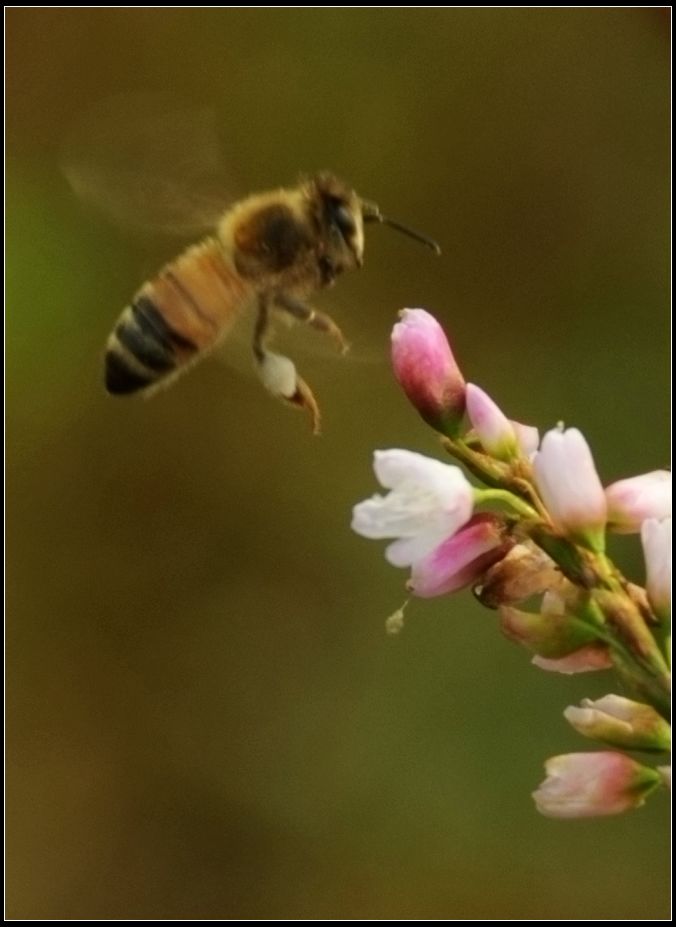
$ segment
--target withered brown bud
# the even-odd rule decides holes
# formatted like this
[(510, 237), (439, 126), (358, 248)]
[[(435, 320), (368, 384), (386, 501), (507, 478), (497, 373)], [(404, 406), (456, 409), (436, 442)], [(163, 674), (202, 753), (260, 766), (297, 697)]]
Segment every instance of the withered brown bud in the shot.
[(487, 571), (481, 584), (475, 587), (474, 594), (482, 604), (495, 610), (501, 605), (521, 602), (533, 596), (549, 591), (555, 591), (562, 588), (565, 580), (554, 562), (541, 549), (527, 542), (515, 546), (497, 563)]

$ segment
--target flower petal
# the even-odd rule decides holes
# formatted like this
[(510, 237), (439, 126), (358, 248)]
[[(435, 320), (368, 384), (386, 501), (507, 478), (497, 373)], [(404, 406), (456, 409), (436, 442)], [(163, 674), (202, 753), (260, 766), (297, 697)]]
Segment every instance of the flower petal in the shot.
[(658, 470), (615, 482), (606, 488), (605, 493), (608, 506), (608, 519), (610, 529), (618, 533), (635, 533), (640, 531), (642, 523), (648, 519), (662, 520), (671, 516), (672, 493), (671, 474), (665, 470)]
[(400, 314), (400, 320), (394, 327), (392, 333), (392, 360), (395, 376), (409, 399), (425, 421), (438, 430), (452, 432), (456, 430), (463, 416), (465, 403), (465, 386), (464, 379), (456, 362), (443, 329), (431, 314), (422, 309), (404, 309)]
[(545, 765), (547, 778), (533, 794), (538, 811), (547, 817), (564, 818), (577, 818), (612, 815), (640, 806), (649, 792), (660, 784), (660, 776), (657, 771), (637, 763), (623, 754), (614, 752), (605, 752), (568, 754), (550, 758)]
[(518, 443), (516, 435), (511, 423), (497, 405), (486, 392), (474, 384), (467, 384), (466, 391), (466, 403), (468, 416), (484, 450), (490, 455), (500, 460), (508, 461), (517, 456)]
[(372, 539), (391, 538), (411, 543), (396, 542), (387, 549), (386, 558), (396, 566), (407, 566), (426, 555), (470, 519), (473, 507), (473, 489), (460, 468), (406, 450), (392, 449), (374, 452), (374, 468), (381, 483), (390, 490), (386, 495), (377, 495), (356, 505), (353, 510), (352, 527), (358, 534)]
[(672, 521), (670, 517), (660, 521), (649, 519), (644, 522), (641, 529), (641, 536), (646, 566), (646, 589), (649, 601), (657, 614), (664, 619), (668, 619), (671, 607), (671, 581), (672, 567), (671, 563)]
[(445, 540), (428, 555), (414, 563), (409, 586), (412, 593), (420, 597), (433, 597), (457, 590), (480, 578), (487, 569), (507, 552), (510, 542), (506, 547), (502, 521), (494, 515), (483, 513), (475, 516), (453, 536)]
[(546, 671), (557, 672), (568, 675), (611, 668), (613, 664), (607, 646), (600, 643), (594, 643), (585, 646), (574, 652), (563, 657), (555, 659), (549, 659), (535, 655), (531, 662), (536, 666)]
[(535, 456), (533, 464), (537, 487), (554, 522), (559, 529), (596, 550), (602, 550), (604, 545), (603, 534), (607, 509), (604, 491), (596, 470), (591, 452), (584, 437), (578, 429), (572, 428), (565, 431), (553, 429), (544, 436), (540, 449)]

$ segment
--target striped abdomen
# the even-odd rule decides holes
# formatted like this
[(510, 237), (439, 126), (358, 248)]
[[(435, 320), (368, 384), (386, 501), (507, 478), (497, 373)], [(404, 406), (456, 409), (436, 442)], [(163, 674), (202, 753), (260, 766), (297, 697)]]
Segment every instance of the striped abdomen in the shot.
[(124, 311), (108, 341), (105, 358), (105, 382), (108, 392), (114, 394), (128, 394), (147, 388), (176, 373), (218, 342), (234, 322), (253, 294), (252, 289), (224, 259), (218, 242), (211, 239), (191, 248), (171, 264), (166, 266), (155, 279), (145, 284)]

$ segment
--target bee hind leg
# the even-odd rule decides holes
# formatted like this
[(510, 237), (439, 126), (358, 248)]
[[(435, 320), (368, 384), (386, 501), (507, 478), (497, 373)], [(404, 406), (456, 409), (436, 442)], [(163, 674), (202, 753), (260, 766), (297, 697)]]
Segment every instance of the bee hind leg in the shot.
[(345, 354), (350, 350), (350, 345), (339, 327), (330, 316), (312, 308), (296, 298), (285, 293), (278, 293), (275, 297), (275, 302), (277, 306), (297, 319), (309, 325), (316, 330), (327, 333), (334, 341), (340, 350), (341, 354)]
[(265, 346), (265, 338), (270, 325), (268, 300), (262, 297), (259, 304), (259, 311), (254, 333), (253, 351), (261, 381), (268, 391), (274, 396), (307, 411), (310, 416), (314, 434), (319, 434), (321, 417), (320, 410), (311, 388), (298, 374), (294, 364), (288, 357), (269, 351)]

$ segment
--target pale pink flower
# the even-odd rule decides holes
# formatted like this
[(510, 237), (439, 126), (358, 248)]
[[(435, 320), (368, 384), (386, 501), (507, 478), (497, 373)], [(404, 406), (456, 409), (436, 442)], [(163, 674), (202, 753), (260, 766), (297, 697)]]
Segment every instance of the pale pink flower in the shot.
[(605, 492), (608, 508), (608, 528), (616, 533), (639, 533), (643, 522), (648, 519), (662, 520), (671, 516), (672, 491), (671, 474), (665, 470), (658, 470), (615, 482), (606, 488)]
[(564, 710), (564, 717), (580, 734), (626, 749), (668, 751), (671, 745), (670, 726), (652, 706), (635, 702), (624, 697), (611, 694), (597, 700), (583, 699), (581, 707), (570, 706)]
[(572, 428), (565, 431), (557, 429), (550, 430), (544, 437), (533, 462), (535, 481), (547, 509), (556, 527), (564, 533), (596, 550), (602, 550), (604, 545), (604, 530), (606, 518), (606, 500), (603, 488), (595, 467), (592, 455), (586, 440), (578, 429)]
[(368, 539), (397, 538), (386, 550), (386, 559), (395, 566), (404, 567), (416, 563), (435, 549), (444, 540), (452, 535), (471, 518), (473, 507), (473, 489), (460, 468), (407, 450), (392, 449), (374, 452), (374, 469), (380, 484), (390, 492), (385, 496), (377, 495), (354, 506), (352, 529)]
[(474, 384), (467, 384), (466, 391), (466, 411), (473, 428), (485, 452), (498, 459), (507, 461), (513, 459), (518, 453), (518, 445), (516, 433), (511, 423), (497, 405), (484, 390)]
[(400, 321), (394, 326), (391, 337), (393, 365), (395, 376), (409, 399), (426, 422), (439, 431), (456, 432), (463, 416), (465, 407), (465, 382), (442, 327), (432, 315), (423, 309), (404, 309), (400, 314)]
[(664, 619), (669, 617), (671, 606), (671, 517), (659, 521), (650, 518), (644, 522), (641, 529), (641, 537), (646, 567), (646, 589), (649, 601), (657, 614)]
[(587, 645), (565, 656), (554, 659), (550, 659), (535, 655), (531, 662), (540, 669), (569, 675), (600, 670), (609, 668), (613, 665), (607, 645), (600, 642), (596, 642)]
[(510, 544), (504, 537), (504, 524), (497, 516), (487, 513), (477, 514), (451, 537), (445, 540), (429, 554), (414, 563), (408, 588), (416, 596), (426, 598), (440, 595), (455, 591), (478, 580), (488, 568), (505, 554)]
[(538, 811), (547, 817), (562, 818), (578, 818), (614, 815), (642, 805), (648, 793), (660, 783), (659, 773), (634, 761), (622, 753), (610, 752), (590, 752), (556, 756), (546, 761), (545, 766), (547, 778), (533, 794)]

